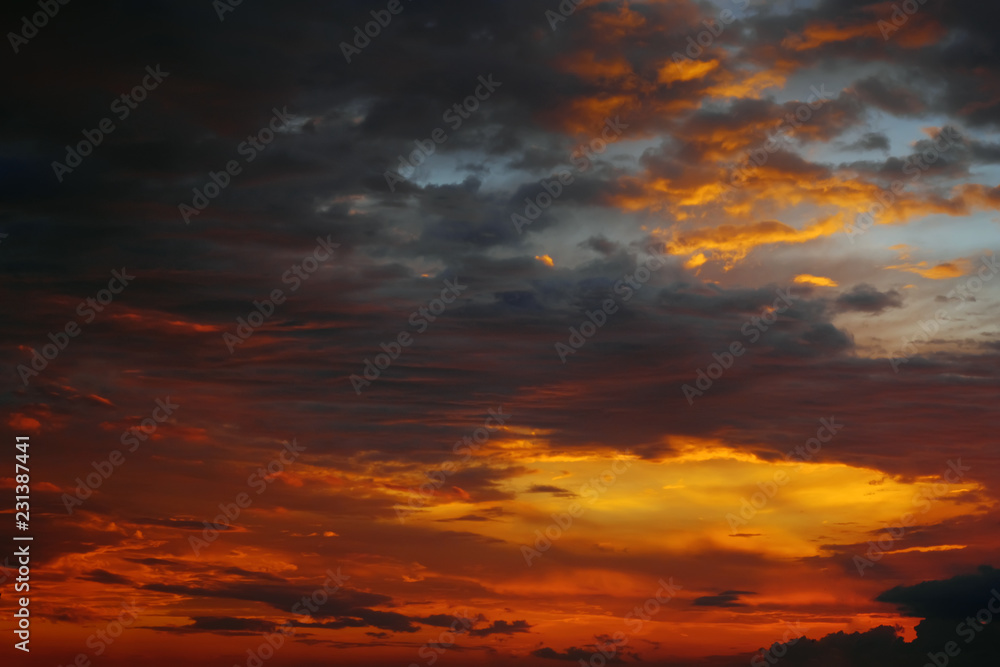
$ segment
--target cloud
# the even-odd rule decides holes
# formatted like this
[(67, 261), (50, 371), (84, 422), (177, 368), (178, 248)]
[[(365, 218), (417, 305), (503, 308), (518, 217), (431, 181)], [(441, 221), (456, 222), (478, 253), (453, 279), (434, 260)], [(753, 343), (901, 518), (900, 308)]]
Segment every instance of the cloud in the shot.
[[(1000, 648), (1000, 623), (989, 622), (984, 614), (981, 618), (987, 625), (978, 625), (975, 616), (984, 610), (993, 597), (1000, 601), (1000, 570), (983, 564), (976, 573), (959, 575), (946, 580), (927, 581), (913, 585), (900, 585), (879, 594), (875, 599), (879, 602), (896, 604), (902, 613), (925, 618), (917, 627), (917, 637), (911, 643), (905, 640), (899, 627), (881, 626), (862, 632), (835, 632), (818, 639), (803, 637), (761, 648), (756, 655), (721, 659), (714, 667), (735, 667), (746, 662), (748, 656), (753, 662), (780, 656), (781, 663), (793, 667), (821, 664), (831, 667), (859, 667), (876, 664), (883, 665), (920, 664), (931, 654), (940, 654), (947, 659), (946, 646), (951, 644), (955, 664), (988, 665)], [(990, 614), (995, 619), (1000, 619), (1000, 615)]]
[(854, 89), (861, 100), (897, 116), (918, 116), (922, 114), (926, 107), (919, 93), (904, 86), (896, 84), (883, 77), (874, 75), (855, 82)]
[(991, 595), (993, 589), (1000, 587), (1000, 570), (988, 565), (981, 565), (976, 573), (955, 576), (947, 580), (927, 581), (908, 586), (901, 585), (886, 591), (876, 597), (877, 601), (896, 604), (902, 612), (908, 615), (932, 619), (963, 619), (983, 608)]
[(820, 276), (816, 276), (809, 274), (802, 274), (795, 276), (793, 282), (800, 284), (811, 284), (819, 286), (825, 286), (834, 287), (839, 286), (837, 282), (829, 278)]
[(901, 308), (903, 304), (903, 295), (895, 289), (885, 292), (881, 292), (871, 284), (859, 284), (850, 290), (838, 296), (835, 302), (835, 308), (841, 312), (848, 312), (852, 311), (879, 314), (890, 308)]
[(775, 244), (798, 244), (833, 234), (840, 229), (840, 222), (832, 218), (813, 223), (800, 230), (778, 221), (764, 221), (742, 225), (724, 225), (711, 229), (706, 229), (678, 234), (668, 244), (668, 251), (673, 254), (684, 255), (705, 250), (712, 250), (733, 261), (742, 259), (756, 246)]
[[(392, 601), (387, 596), (341, 588), (315, 611), (310, 610), (311, 616), (321, 622), (316, 627), (335, 629), (350, 627), (371, 627), (398, 632), (417, 632), (419, 628), (411, 618), (396, 612), (378, 610), (367, 608), (362, 605), (386, 604)], [(172, 584), (146, 584), (141, 587), (146, 590), (198, 598), (230, 599), (261, 602), (281, 611), (290, 613), (303, 598), (311, 598), (315, 590), (286, 584), (226, 582), (207, 587)], [(334, 621), (321, 621), (333, 617)], [(309, 624), (301, 624), (305, 627), (313, 627)]]
[(528, 632), (532, 626), (525, 620), (517, 620), (510, 622), (502, 620), (497, 620), (487, 627), (474, 629), (469, 632), (470, 636), (475, 637), (483, 637), (500, 634), (503, 635), (509, 635)]
[(279, 627), (276, 623), (260, 619), (229, 617), (201, 616), (192, 618), (193, 623), (182, 626), (150, 626), (149, 629), (160, 632), (182, 634), (198, 633), (203, 632), (232, 636), (254, 636), (273, 632)]
[(94, 569), (79, 577), (81, 579), (106, 584), (111, 584), (131, 586), (135, 584), (133, 581), (126, 577), (100, 569)]
[(889, 139), (885, 134), (878, 132), (868, 132), (856, 141), (845, 146), (842, 150), (849, 151), (867, 151), (878, 150), (886, 152), (890, 151), (890, 144)]
[(525, 491), (528, 493), (546, 493), (561, 497), (575, 497), (576, 494), (566, 489), (551, 485), (546, 485), (534, 484)]
[[(667, 461), (689, 442), (710, 443), (771, 460), (811, 437), (818, 416), (850, 414), (849, 426), (822, 455), (824, 465), (870, 469), (895, 481), (937, 474), (935, 457), (913, 456), (913, 443), (931, 442), (939, 456), (993, 460), (996, 348), (976, 344), (994, 325), (992, 287), (980, 292), (940, 351), (913, 358), (904, 382), (877, 382), (889, 366), (876, 350), (897, 336), (892, 317), (839, 317), (840, 313), (880, 314), (927, 301), (966, 268), (956, 257), (977, 252), (1000, 193), (990, 175), (1000, 156), (992, 131), (1000, 128), (1000, 68), (996, 57), (1000, 7), (968, 0), (926, 4), (885, 40), (877, 24), (892, 14), (891, 2), (752, 2), (698, 58), (673, 62), (720, 9), (704, 2), (585, 3), (553, 32), (544, 15), (558, 2), (413, 3), (349, 65), (340, 51), (377, 8), (356, 0), (290, 3), (244, 3), (221, 24), (210, 7), (161, 2), (121, 12), (111, 6), (54, 18), (12, 71), (2, 129), (5, 203), (0, 288), (13, 313), (0, 332), (0, 363), (10, 376), (123, 264), (139, 275), (38, 378), (9, 395), (11, 423), (44, 441), (49, 486), (33, 489), (41, 506), (53, 507), (169, 392), (184, 404), (175, 422), (167, 423), (70, 517), (60, 513), (35, 526), (46, 570), (66, 583), (41, 616), (96, 628), (108, 615), (91, 594), (101, 586), (154, 597), (163, 632), (252, 633), (314, 591), (327, 565), (357, 563), (356, 579), (305, 622), (315, 637), (343, 634), (344, 662), (364, 663), (365, 632), (421, 644), (422, 619), (440, 622), (457, 602), (476, 600), (516, 621), (483, 622), (484, 642), (520, 657), (537, 648), (548, 659), (589, 658), (588, 638), (568, 628), (554, 648), (540, 649), (531, 631), (584, 604), (615, 615), (618, 597), (585, 590), (595, 571), (615, 587), (662, 575), (663, 550), (639, 548), (649, 529), (626, 534), (620, 507), (635, 501), (626, 480), (529, 572), (513, 557), (532, 512), (567, 495), (593, 463), (629, 446), (643, 462)], [(800, 537), (769, 522), (793, 521), (791, 488), (732, 541), (703, 552), (692, 535), (660, 535), (691, 591), (715, 591), (682, 611), (705, 616), (695, 631), (664, 640), (665, 650), (715, 651), (716, 623), (746, 605), (768, 614), (877, 618), (893, 605), (924, 614), (930, 604), (905, 587), (894, 602), (869, 600), (883, 587), (952, 574), (994, 552), (996, 470), (984, 463), (977, 494), (953, 494), (971, 512), (969, 525), (922, 526), (912, 544), (947, 533), (964, 551), (896, 553), (879, 564), (885, 584), (841, 579), (833, 556), (785, 558), (735, 548)], [(191, 557), (187, 539), (295, 434), (310, 453), (271, 482), (202, 560)], [(501, 402), (516, 414), (403, 525), (395, 521), (393, 507)], [(172, 75), (61, 183), (50, 166), (109, 112), (109, 103), (159, 61)], [(176, 207), (238, 154), (237, 147), (285, 103), (295, 119), (188, 227)], [(679, 390), (730, 346), (794, 276), (796, 300), (692, 407)], [(349, 383), (437, 295), (446, 276), (470, 285), (360, 396)], [(901, 636), (881, 629), (793, 647), (835, 662), (889, 659)], [(603, 299), (619, 297), (619, 311), (563, 366), (553, 350)], [(897, 178), (907, 185), (875, 230), (848, 250), (843, 230)], [(220, 339), (277, 287), (288, 297), (232, 356)], [(641, 249), (655, 243), (675, 254), (625, 303), (613, 286), (642, 265)], [(449, 137), (392, 193), (383, 175), (440, 126)], [(510, 222), (563, 169), (575, 178), (521, 235)], [(292, 293), (282, 276), (328, 234), (341, 247)], [(503, 85), (454, 131), (441, 117), (491, 73)], [(882, 234), (887, 245), (907, 241), (915, 257), (888, 268), (918, 284), (904, 289), (883, 281)], [(911, 181), (907, 172), (947, 126), (962, 127), (962, 138)], [(584, 160), (582, 152), (614, 116), (629, 126), (615, 145)], [(959, 620), (926, 618), (920, 650), (938, 651)], [(815, 84), (830, 96), (806, 121), (790, 123)], [(154, 662), (178, 662), (163, 637), (146, 647)], [(814, 593), (818, 562), (843, 601)], [(610, 544), (586, 525), (607, 520), (624, 534)], [(847, 275), (854, 289), (824, 295)], [(738, 628), (760, 637), (760, 617)], [(788, 547), (814, 555), (818, 541)], [(990, 645), (986, 629), (968, 649)], [(778, 150), (763, 149), (781, 126)], [(869, 525), (833, 527), (864, 535)], [(303, 661), (322, 662), (323, 644)]]
[(739, 600), (742, 595), (755, 595), (756, 593), (748, 591), (729, 590), (717, 595), (699, 597), (693, 600), (692, 604), (695, 606), (736, 607), (748, 606)]
[(968, 269), (970, 262), (963, 260), (957, 260), (953, 261), (940, 263), (930, 268), (927, 262), (922, 262), (915, 264), (905, 264), (888, 266), (885, 268), (912, 272), (933, 280), (941, 280), (963, 276)]

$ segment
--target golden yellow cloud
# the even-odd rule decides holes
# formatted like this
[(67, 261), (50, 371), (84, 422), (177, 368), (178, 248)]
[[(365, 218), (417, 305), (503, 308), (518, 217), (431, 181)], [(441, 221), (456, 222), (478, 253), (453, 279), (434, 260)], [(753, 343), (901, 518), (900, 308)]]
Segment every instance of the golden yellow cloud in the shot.
[(707, 262), (707, 257), (703, 253), (699, 253), (693, 256), (685, 262), (684, 267), (688, 269), (696, 268), (702, 265)]
[(679, 62), (669, 61), (662, 66), (658, 72), (658, 81), (661, 83), (670, 83), (678, 81), (686, 81), (703, 78), (708, 73), (718, 68), (719, 64), (718, 60), (714, 59), (706, 61), (698, 61), (689, 59), (685, 59)]
[(747, 72), (729, 69), (725, 73), (724, 82), (718, 85), (707, 88), (704, 92), (709, 96), (718, 97), (759, 98), (764, 90), (768, 88), (782, 86), (786, 80), (786, 75), (774, 70), (762, 70), (755, 72)]
[[(682, 233), (674, 233), (667, 243), (667, 252), (676, 255), (685, 255), (705, 250), (711, 250), (727, 260), (727, 266), (743, 258), (754, 248), (761, 245), (782, 243), (786, 244), (799, 243), (834, 234), (842, 228), (842, 224), (836, 217), (830, 217), (799, 230), (778, 221), (765, 221), (744, 225), (725, 225)], [(671, 233), (664, 230), (655, 230), (654, 234), (666, 235)]]
[[(476, 532), (514, 544), (532, 544), (536, 529), (543, 529), (573, 507), (575, 518), (557, 531), (560, 550), (582, 554), (591, 552), (596, 539), (612, 544), (627, 544), (633, 553), (680, 553), (709, 545), (791, 558), (819, 556), (825, 544), (862, 544), (884, 523), (896, 523), (909, 512), (927, 524), (987, 511), (985, 507), (974, 510), (953, 500), (983, 491), (980, 484), (968, 480), (945, 484), (936, 475), (911, 481), (888, 477), (877, 469), (799, 458), (765, 460), (746, 448), (734, 448), (722, 441), (687, 437), (669, 439), (675, 454), (659, 460), (644, 460), (634, 456), (594, 455), (571, 461), (522, 458), (525, 474), (505, 481), (502, 488), (516, 496), (505, 509), (503, 522), (481, 521)], [(436, 529), (449, 530), (448, 521), (489, 507), (493, 502), (472, 504), (454, 499), (429, 506), (411, 521)], [(951, 543), (923, 545), (942, 549), (955, 547)], [(650, 532), (649, 525), (662, 527)]]
[(837, 287), (838, 283), (830, 278), (808, 274), (799, 274), (794, 279), (794, 283), (807, 284), (811, 284), (821, 286)]
[(887, 266), (886, 269), (908, 271), (929, 279), (936, 280), (941, 280), (963, 276), (967, 272), (969, 265), (968, 260), (962, 259), (958, 259), (928, 267), (928, 262), (925, 261), (914, 264), (906, 264)]

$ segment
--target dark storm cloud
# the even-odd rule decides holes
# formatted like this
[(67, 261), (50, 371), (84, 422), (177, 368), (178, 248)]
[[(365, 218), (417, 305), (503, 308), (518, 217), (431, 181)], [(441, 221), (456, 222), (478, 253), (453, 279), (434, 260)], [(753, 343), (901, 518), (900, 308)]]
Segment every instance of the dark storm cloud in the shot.
[[(318, 622), (312, 623), (293, 621), (296, 626), (335, 629), (354, 627), (373, 627), (389, 631), (410, 633), (418, 631), (418, 627), (411, 618), (396, 612), (366, 608), (360, 605), (387, 604), (391, 601), (387, 596), (350, 590), (341, 589), (315, 611), (309, 610), (310, 615)], [(293, 611), (303, 598), (311, 597), (315, 590), (287, 585), (252, 583), (224, 583), (211, 588), (169, 584), (148, 584), (141, 587), (150, 591), (195, 597), (243, 600), (262, 603), (284, 612)]]
[(460, 624), (463, 619), (454, 615), (446, 614), (436, 614), (431, 616), (416, 618), (415, 620), (425, 625), (437, 627), (450, 627), (453, 625), (460, 626), (455, 623)]
[(884, 592), (877, 597), (878, 601), (896, 604), (905, 614), (931, 619), (962, 619), (984, 607), (993, 589), (1000, 587), (1000, 570), (984, 564), (977, 573), (958, 575), (947, 580), (927, 581), (908, 586), (899, 586)]
[(469, 631), (470, 636), (475, 637), (486, 637), (492, 635), (510, 635), (520, 633), (527, 633), (532, 626), (525, 620), (517, 620), (509, 622), (502, 620), (498, 620), (485, 627), (473, 629)]
[(152, 630), (168, 633), (184, 634), (204, 632), (232, 636), (247, 636), (262, 635), (273, 632), (279, 627), (276, 623), (260, 619), (210, 616), (206, 617), (192, 617), (192, 623), (181, 626), (146, 626)]
[(906, 644), (905, 640), (898, 636), (894, 627), (880, 626), (864, 632), (847, 633), (843, 632), (834, 633), (817, 640), (802, 638), (793, 644), (787, 645), (787, 655), (778, 645), (770, 647), (771, 657), (781, 653), (782, 664), (793, 666), (815, 664), (819, 659), (831, 667), (857, 667), (861, 665), (888, 664), (902, 664), (919, 659), (920, 654), (916, 648)]
[[(252, 582), (223, 582), (211, 587), (191, 586), (180, 584), (148, 584), (143, 587), (152, 591), (197, 597), (226, 598), (260, 602), (281, 610), (287, 611), (305, 596), (311, 596), (315, 589), (285, 583), (279, 584)], [(323, 610), (315, 613), (322, 615), (334, 614), (366, 605), (387, 604), (392, 601), (388, 596), (346, 589), (341, 589), (334, 597), (325, 604)]]
[(616, 252), (619, 248), (618, 244), (611, 241), (602, 236), (589, 237), (586, 241), (580, 243), (580, 246), (589, 248), (603, 255), (610, 255)]
[(576, 494), (566, 489), (551, 485), (540, 485), (536, 484), (528, 488), (526, 492), (529, 493), (547, 493), (561, 497), (575, 497)]
[(927, 107), (919, 96), (918, 92), (902, 86), (877, 75), (874, 75), (858, 81), (854, 84), (854, 88), (859, 98), (865, 103), (897, 116), (921, 116)]
[(697, 606), (732, 607), (743, 607), (747, 605), (740, 600), (741, 596), (748, 595), (753, 595), (756, 593), (749, 591), (745, 591), (732, 590), (725, 591), (717, 595), (699, 597), (693, 600), (692, 605)]
[(859, 284), (850, 290), (838, 296), (835, 302), (836, 309), (840, 311), (855, 311), (879, 314), (890, 308), (901, 308), (903, 304), (903, 295), (895, 289), (885, 292), (881, 292), (873, 286), (868, 284)]
[(879, 132), (867, 132), (860, 139), (844, 147), (844, 150), (853, 151), (864, 151), (879, 150), (887, 152), (890, 148), (889, 138), (884, 134)]
[[(926, 581), (918, 584), (897, 586), (876, 596), (876, 601), (897, 604), (903, 613), (925, 618), (918, 626), (916, 639), (909, 643), (899, 634), (899, 628), (880, 626), (864, 632), (835, 632), (818, 639), (801, 637), (783, 645), (779, 643), (763, 648), (756, 655), (705, 661), (706, 667), (734, 667), (745, 664), (748, 656), (753, 662), (780, 659), (781, 663), (792, 666), (821, 664), (833, 667), (858, 667), (863, 665), (918, 664), (928, 659), (929, 654), (938, 655), (937, 662), (976, 666), (989, 664), (1000, 647), (1000, 628), (983, 613), (993, 599), (997, 600), (994, 606), (1000, 608), (1000, 593), (995, 591), (1000, 582), (1000, 570), (983, 565), (976, 574), (958, 575), (948, 580)], [(999, 613), (988, 613), (994, 621)]]

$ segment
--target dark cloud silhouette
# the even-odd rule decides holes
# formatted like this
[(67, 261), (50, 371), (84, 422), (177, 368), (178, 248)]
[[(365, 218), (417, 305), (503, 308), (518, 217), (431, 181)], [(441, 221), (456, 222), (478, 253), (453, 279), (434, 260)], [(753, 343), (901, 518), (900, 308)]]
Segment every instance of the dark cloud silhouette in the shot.
[(903, 295), (896, 290), (890, 290), (883, 293), (873, 286), (868, 284), (860, 284), (840, 295), (835, 302), (836, 308), (841, 311), (855, 311), (879, 314), (889, 308), (901, 308), (903, 304)]
[(527, 493), (546, 493), (562, 497), (574, 497), (576, 494), (566, 489), (551, 485), (533, 485), (527, 489)]
[(709, 596), (701, 596), (693, 600), (692, 605), (697, 606), (736, 607), (747, 606), (740, 600), (741, 596), (748, 595), (754, 595), (755, 593), (748, 591), (729, 590), (731, 591), (725, 591), (717, 595)]
[(87, 572), (79, 578), (99, 583), (108, 584), (126, 585), (130, 586), (135, 583), (129, 578), (100, 569), (96, 569)]
[(875, 150), (888, 151), (890, 147), (889, 139), (885, 134), (877, 132), (870, 132), (864, 134), (860, 139), (845, 146), (844, 150), (859, 151), (868, 151)]

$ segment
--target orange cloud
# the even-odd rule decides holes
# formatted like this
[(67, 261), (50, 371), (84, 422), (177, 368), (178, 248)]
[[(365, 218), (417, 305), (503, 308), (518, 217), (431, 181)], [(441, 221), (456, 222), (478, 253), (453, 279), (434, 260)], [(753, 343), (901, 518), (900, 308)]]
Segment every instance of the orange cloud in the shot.
[(801, 243), (818, 238), (831, 235), (842, 229), (842, 223), (835, 217), (830, 217), (799, 230), (777, 221), (765, 221), (744, 225), (725, 225), (675, 235), (667, 244), (667, 252), (677, 255), (689, 254), (702, 250), (712, 250), (727, 259), (727, 266), (745, 257), (753, 248), (761, 245)]
[(22, 414), (17, 413), (12, 415), (8, 421), (8, 425), (15, 431), (34, 431), (39, 430), (41, 425), (39, 421), (30, 417), (28, 417)]
[(838, 283), (830, 278), (808, 274), (799, 274), (794, 279), (794, 283), (807, 284), (811, 284), (821, 286), (837, 287)]
[(629, 39), (632, 35), (646, 24), (646, 19), (641, 13), (631, 10), (627, 2), (615, 13), (590, 13), (590, 28), (609, 41), (616, 42)]
[(698, 253), (685, 262), (684, 267), (690, 269), (696, 268), (704, 264), (707, 260), (706, 256), (702, 253)]
[(831, 23), (811, 24), (799, 35), (793, 35), (786, 38), (782, 41), (782, 46), (797, 51), (803, 51), (813, 49), (826, 44), (845, 41), (863, 37), (881, 37), (876, 25), (872, 23), (868, 23), (850, 26), (837, 26)]
[(688, 81), (696, 79), (700, 79), (710, 72), (718, 68), (719, 64), (718, 60), (714, 59), (706, 61), (698, 61), (687, 59), (677, 62), (669, 61), (660, 68), (658, 72), (658, 81), (661, 83), (672, 83), (678, 81)]
[(969, 268), (969, 261), (962, 259), (942, 263), (928, 268), (928, 262), (925, 261), (914, 264), (907, 264), (888, 266), (885, 269), (890, 269), (906, 271), (918, 274), (926, 278), (934, 280), (941, 280), (963, 276)]
[(707, 88), (705, 94), (714, 97), (758, 98), (765, 89), (782, 86), (786, 80), (786, 76), (776, 70), (764, 70), (753, 72), (748, 72), (730, 69), (725, 73), (724, 82), (718, 85)]

